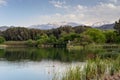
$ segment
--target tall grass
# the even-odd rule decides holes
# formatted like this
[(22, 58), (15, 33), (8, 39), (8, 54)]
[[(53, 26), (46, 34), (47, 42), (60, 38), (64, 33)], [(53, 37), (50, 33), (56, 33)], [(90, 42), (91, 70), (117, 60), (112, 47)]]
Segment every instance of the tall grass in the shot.
[(86, 63), (83, 68), (83, 66), (72, 67), (67, 70), (68, 71), (64, 73), (62, 78), (60, 79), (63, 80), (105, 80), (105, 76), (107, 75), (111, 76), (115, 74), (116, 73), (120, 72), (120, 56), (114, 60), (112, 59), (106, 58), (108, 59), (100, 59), (100, 57), (95, 58), (97, 59), (91, 60), (86, 61)]

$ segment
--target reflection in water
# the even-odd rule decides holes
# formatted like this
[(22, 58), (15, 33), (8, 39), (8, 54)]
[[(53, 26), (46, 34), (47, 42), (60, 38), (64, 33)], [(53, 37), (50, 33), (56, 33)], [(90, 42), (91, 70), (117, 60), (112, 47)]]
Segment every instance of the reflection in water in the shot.
[(8, 48), (6, 49), (1, 49), (0, 52), (0, 80), (52, 80), (55, 74), (60, 74), (62, 75), (66, 69), (71, 66), (80, 65), (81, 63), (81, 65), (85, 64), (84, 61), (91, 58), (95, 58), (97, 55), (101, 55), (103, 57), (101, 58), (111, 57), (115, 58), (118, 54), (115, 53), (118, 53), (114, 51), (118, 51), (119, 53), (119, 50), (109, 50), (105, 49), (97, 50), (72, 50), (70, 51), (66, 49), (56, 48), (51, 48), (43, 49), (45, 48), (40, 49), (36, 48)]
[[(93, 50), (95, 49), (91, 50), (72, 50), (70, 51), (66, 49), (58, 48), (46, 48), (48, 49), (40, 48), (42, 49), (34, 48), (8, 48), (6, 49), (0, 49), (0, 58), (3, 59), (7, 60), (8, 61), (14, 61), (29, 60), (34, 61), (49, 60), (53, 60), (53, 61), (55, 60), (63, 62), (72, 62), (74, 61), (83, 62), (87, 59), (90, 58), (94, 58), (98, 55), (102, 56), (103, 57), (114, 57), (118, 55), (116, 53), (120, 52), (118, 51), (120, 50), (111, 50), (107, 49)], [(116, 51), (117, 51), (119, 52), (115, 52)]]
[(5, 50), (1, 49), (3, 50), (0, 50), (1, 55), (0, 53), (0, 58), (3, 58), (9, 61), (13, 61), (28, 60), (36, 61), (47, 60), (56, 60), (64, 62), (80, 61), (84, 61), (85, 56), (84, 58), (85, 54), (86, 56), (85, 52), (84, 54), (80, 54), (83, 53), (83, 52), (79, 50), (77, 51), (69, 51), (66, 49), (49, 48), (45, 49), (41, 48), (43, 49), (31, 48), (19, 48), (21, 49), (17, 48), (9, 48)]
[(72, 64), (68, 63), (70, 64), (66, 63), (63, 63), (58, 61), (54, 61), (53, 63), (53, 61), (49, 61), (45, 60), (46, 61), (36, 62), (30, 61), (15, 63), (17, 62), (12, 63), (14, 62), (0, 61), (0, 80), (52, 80), (52, 78), (53, 78), (55, 74), (62, 74), (62, 72), (64, 72), (66, 68), (70, 67), (72, 65), (78, 65), (78, 63), (70, 63)]
[(60, 74), (62, 75), (66, 69), (72, 65), (85, 64), (78, 61), (84, 61), (84, 55), (81, 55), (79, 51), (69, 51), (65, 49), (58, 49), (50, 48), (46, 49), (28, 48), (8, 48), (6, 49), (1, 49), (0, 52), (0, 59), (1, 57), (0, 64), (0, 80), (52, 80), (55, 74)]

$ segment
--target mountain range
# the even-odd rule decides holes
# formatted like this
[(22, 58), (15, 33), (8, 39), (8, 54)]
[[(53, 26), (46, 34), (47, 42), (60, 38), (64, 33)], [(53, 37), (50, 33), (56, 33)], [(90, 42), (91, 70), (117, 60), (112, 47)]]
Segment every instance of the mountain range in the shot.
[(4, 31), (8, 29), (10, 27), (6, 26), (0, 26), (0, 31)]
[(106, 24), (102, 25), (94, 28), (105, 30), (114, 29), (114, 25), (116, 24)]
[(45, 30), (47, 29), (58, 28), (58, 27), (68, 25), (73, 27), (76, 26), (81, 25), (83, 24), (79, 24), (74, 22), (61, 22), (57, 23), (51, 23), (38, 25), (33, 25), (28, 28), (42, 29)]
[[(73, 22), (62, 22), (58, 23), (51, 23), (38, 25), (33, 25), (25, 28), (34, 29), (38, 29), (45, 30), (55, 28), (59, 28), (57, 27), (68, 25), (73, 27), (78, 26), (85, 26), (85, 25)], [(91, 26), (94, 28), (105, 30), (113, 29), (114, 25), (115, 24), (101, 24), (103, 25)], [(0, 31), (3, 31), (11, 27), (14, 27), (15, 26), (10, 26), (10, 27), (6, 26), (1, 26), (0, 29)]]

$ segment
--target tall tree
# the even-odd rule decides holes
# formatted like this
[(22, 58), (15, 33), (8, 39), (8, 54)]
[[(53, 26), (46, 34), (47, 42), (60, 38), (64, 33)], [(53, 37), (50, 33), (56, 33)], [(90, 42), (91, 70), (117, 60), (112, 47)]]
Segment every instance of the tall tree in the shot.
[(120, 35), (120, 18), (119, 21), (116, 21), (115, 24), (114, 28), (119, 35)]
[(93, 28), (89, 29), (82, 34), (86, 35), (90, 36), (90, 38), (94, 41), (92, 42), (100, 43), (104, 43), (106, 40), (106, 38), (103, 32), (103, 31), (96, 29), (91, 29)]
[(106, 43), (115, 43), (119, 41), (118, 38), (119, 40), (119, 36), (117, 36), (116, 32), (113, 30), (108, 30), (104, 32), (104, 33), (106, 37)]

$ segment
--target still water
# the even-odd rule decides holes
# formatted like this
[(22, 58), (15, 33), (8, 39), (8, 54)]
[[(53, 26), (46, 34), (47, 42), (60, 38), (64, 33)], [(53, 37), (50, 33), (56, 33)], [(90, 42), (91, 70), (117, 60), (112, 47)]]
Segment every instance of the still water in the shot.
[[(49, 48), (45, 49), (29, 48), (8, 48), (4, 49), (0, 49), (0, 80), (52, 80), (55, 75), (57, 74), (62, 76), (65, 71), (66, 70), (70, 67), (73, 66), (80, 65), (82, 66), (87, 59), (93, 58), (97, 55), (96, 54), (105, 52), (107, 54), (102, 57), (106, 56), (111, 57), (112, 57), (110, 52), (114, 52), (107, 50), (70, 50), (58, 48)], [(110, 53), (110, 55), (108, 54)], [(102, 55), (101, 53), (100, 55)]]
[(50, 48), (46, 49), (28, 48), (8, 48), (4, 49), (0, 49), (0, 80), (52, 80), (53, 76), (54, 78), (56, 74), (62, 75), (66, 69), (67, 68), (71, 66), (76, 66), (74, 65), (82, 64), (84, 58), (79, 58), (80, 54), (74, 54), (78, 52), (71, 52), (68, 50), (64, 49), (60, 49)]

